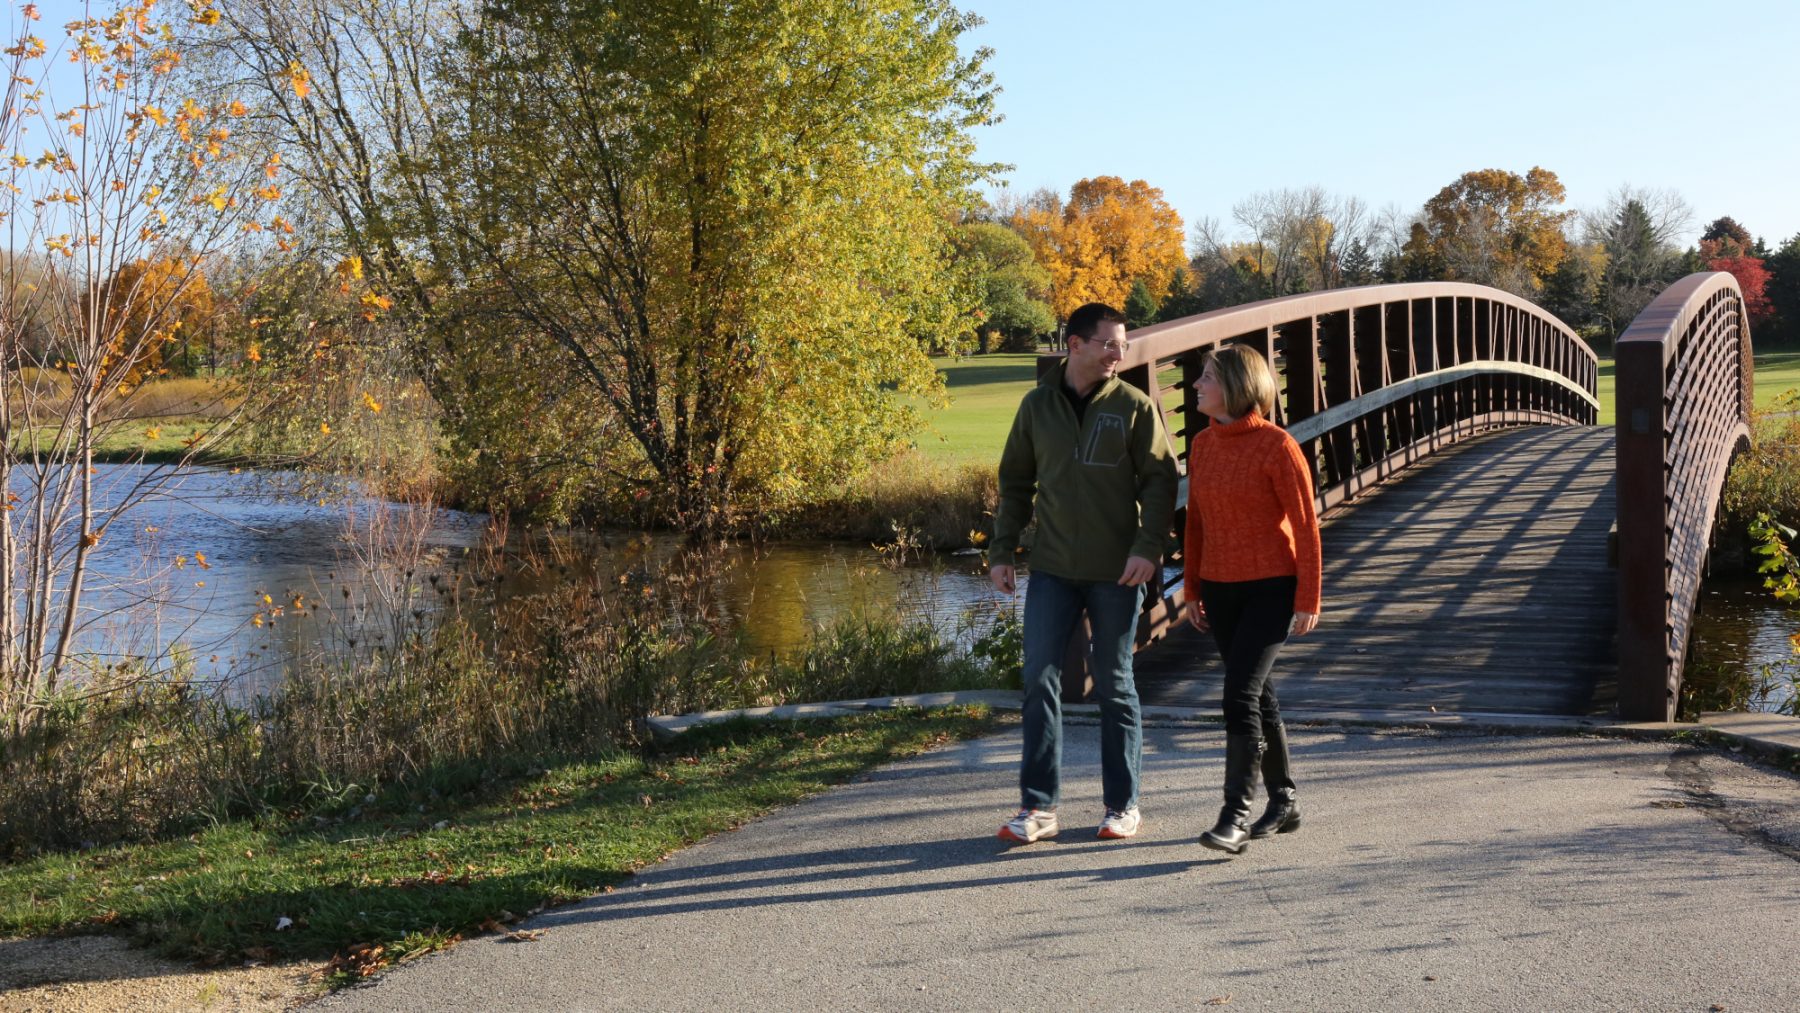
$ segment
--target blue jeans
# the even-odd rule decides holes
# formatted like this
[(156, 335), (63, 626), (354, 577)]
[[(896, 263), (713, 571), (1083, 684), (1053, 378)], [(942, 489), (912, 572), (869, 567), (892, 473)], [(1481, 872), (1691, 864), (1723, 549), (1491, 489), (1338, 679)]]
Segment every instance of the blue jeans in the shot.
[(1039, 571), (1030, 573), (1024, 615), (1024, 660), (1023, 751), (1020, 780), (1024, 808), (1054, 809), (1059, 799), (1062, 721), (1060, 705), (1062, 670), (1068, 645), (1085, 608), (1091, 627), (1091, 671), (1101, 715), (1102, 792), (1106, 808), (1122, 810), (1138, 804), (1142, 733), (1139, 700), (1132, 673), (1132, 651), (1144, 588), (1106, 582), (1069, 580)]

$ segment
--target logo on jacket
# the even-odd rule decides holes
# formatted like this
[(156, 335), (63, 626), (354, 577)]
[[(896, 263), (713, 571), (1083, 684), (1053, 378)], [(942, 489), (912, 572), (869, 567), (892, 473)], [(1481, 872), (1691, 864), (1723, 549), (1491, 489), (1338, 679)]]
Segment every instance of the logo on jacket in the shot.
[(1106, 467), (1118, 467), (1124, 460), (1128, 450), (1127, 421), (1125, 417), (1115, 414), (1101, 413), (1096, 416), (1086, 444), (1083, 460), (1083, 464)]

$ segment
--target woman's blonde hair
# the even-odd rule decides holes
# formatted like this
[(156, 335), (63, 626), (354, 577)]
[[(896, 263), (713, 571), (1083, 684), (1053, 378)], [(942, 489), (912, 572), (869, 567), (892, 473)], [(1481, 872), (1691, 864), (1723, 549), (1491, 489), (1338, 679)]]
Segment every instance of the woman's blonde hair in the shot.
[(1265, 419), (1272, 418), (1276, 394), (1275, 380), (1264, 357), (1253, 348), (1245, 345), (1229, 345), (1209, 351), (1204, 357), (1203, 364), (1210, 362), (1224, 395), (1227, 411), (1234, 418), (1242, 417), (1257, 408)]

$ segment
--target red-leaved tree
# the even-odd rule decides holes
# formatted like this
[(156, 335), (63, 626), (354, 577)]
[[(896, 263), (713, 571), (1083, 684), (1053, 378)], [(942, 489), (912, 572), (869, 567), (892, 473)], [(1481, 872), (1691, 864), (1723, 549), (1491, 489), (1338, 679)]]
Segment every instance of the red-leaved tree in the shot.
[(1718, 251), (1718, 241), (1708, 240), (1700, 244), (1702, 254), (1708, 256), (1707, 264), (1711, 270), (1728, 272), (1734, 276), (1742, 292), (1752, 328), (1759, 328), (1771, 322), (1774, 314), (1773, 306), (1767, 294), (1767, 287), (1770, 276), (1763, 259), (1746, 255), (1728, 256), (1717, 256)]

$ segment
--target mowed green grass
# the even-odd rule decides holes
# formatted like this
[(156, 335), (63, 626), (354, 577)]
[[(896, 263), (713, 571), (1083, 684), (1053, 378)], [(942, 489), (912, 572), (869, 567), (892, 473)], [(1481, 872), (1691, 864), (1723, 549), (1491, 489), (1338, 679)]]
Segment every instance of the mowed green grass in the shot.
[[(927, 426), (915, 437), (920, 450), (929, 457), (947, 462), (996, 464), (1018, 403), (1036, 381), (1035, 354), (1004, 354), (940, 360), (939, 369), (944, 375), (951, 404), (945, 409), (927, 412)], [(1800, 390), (1800, 351), (1784, 351), (1756, 354), (1755, 401), (1759, 408), (1769, 408), (1788, 391)], [(1599, 425), (1614, 424), (1615, 372), (1612, 358), (1601, 358), (1598, 380)]]
[(944, 376), (950, 405), (942, 410), (926, 410), (926, 425), (914, 438), (919, 449), (930, 458), (952, 463), (996, 463), (1020, 400), (1035, 383), (1037, 355), (1027, 353), (978, 356), (938, 360), (938, 368)]

